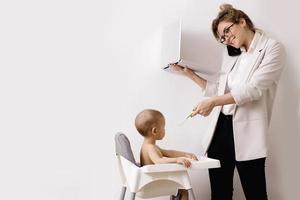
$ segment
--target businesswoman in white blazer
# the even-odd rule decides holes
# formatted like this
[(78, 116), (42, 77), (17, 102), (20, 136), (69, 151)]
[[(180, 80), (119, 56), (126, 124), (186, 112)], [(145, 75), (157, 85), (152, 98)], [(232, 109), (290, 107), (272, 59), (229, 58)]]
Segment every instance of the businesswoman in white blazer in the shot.
[[(242, 11), (234, 8), (228, 4), (224, 4), (220, 6), (220, 11), (212, 23), (212, 30), (215, 37), (220, 43), (224, 44), (224, 54), (222, 68), (219, 78), (217, 82), (210, 82), (199, 76), (186, 66), (176, 65), (170, 65), (171, 69), (191, 79), (204, 90), (204, 96), (208, 97), (203, 100), (194, 108), (193, 115), (198, 114), (204, 116), (212, 114), (211, 119), (212, 119), (202, 144), (207, 148), (207, 154), (209, 157), (219, 159), (221, 163), (221, 168), (209, 170), (209, 174), (211, 186), (211, 199), (216, 200), (231, 200), (233, 192), (233, 175), (235, 167), (237, 168), (245, 196), (247, 200), (263, 200), (267, 199), (266, 183), (265, 176), (265, 162), (267, 155), (267, 135), (272, 111), (273, 103), (278, 83), (284, 64), (284, 50), (282, 45), (278, 42), (268, 37), (263, 31), (256, 29), (248, 16)], [(241, 50), (240, 55), (233, 56), (229, 56), (226, 46), (230, 46)]]

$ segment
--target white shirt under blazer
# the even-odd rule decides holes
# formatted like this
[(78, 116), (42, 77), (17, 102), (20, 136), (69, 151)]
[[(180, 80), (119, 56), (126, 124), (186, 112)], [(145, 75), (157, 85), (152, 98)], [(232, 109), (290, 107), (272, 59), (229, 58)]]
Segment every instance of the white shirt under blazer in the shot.
[[(233, 134), (234, 138), (236, 161), (242, 161), (251, 160), (267, 156), (267, 136), (272, 112), (273, 102), (280, 76), (284, 66), (285, 58), (285, 54), (284, 47), (278, 42), (266, 36), (264, 32), (260, 30), (256, 30), (254, 38), (256, 38), (255, 47), (247, 51), (248, 60), (247, 65), (239, 75), (239, 83), (233, 88), (230, 91), (236, 103), (233, 112)], [(223, 61), (220, 75), (217, 82), (213, 82), (207, 81), (206, 87), (204, 91), (204, 96), (209, 97), (225, 94), (227, 79), (229, 73), (239, 57), (239, 56), (230, 57), (227, 52), (224, 54)], [(209, 126), (202, 139), (202, 144), (206, 152), (213, 137), (219, 115), (222, 109), (222, 105), (214, 108), (211, 114)]]

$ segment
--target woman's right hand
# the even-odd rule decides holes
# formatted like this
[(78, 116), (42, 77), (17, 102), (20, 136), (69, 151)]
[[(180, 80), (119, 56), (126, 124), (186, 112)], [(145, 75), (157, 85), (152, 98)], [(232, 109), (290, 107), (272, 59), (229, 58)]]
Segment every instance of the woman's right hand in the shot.
[(191, 68), (180, 66), (182, 65), (174, 64), (169, 64), (170, 68), (176, 72), (176, 73), (186, 76), (190, 78), (192, 78), (193, 74), (194, 76), (195, 74), (194, 70), (190, 69)]

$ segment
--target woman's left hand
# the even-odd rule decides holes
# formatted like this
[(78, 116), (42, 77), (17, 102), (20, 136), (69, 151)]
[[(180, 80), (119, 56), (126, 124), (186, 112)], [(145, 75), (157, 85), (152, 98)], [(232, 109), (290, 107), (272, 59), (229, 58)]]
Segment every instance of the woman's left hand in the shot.
[(194, 115), (199, 114), (203, 116), (208, 116), (216, 105), (215, 104), (215, 103), (212, 98), (207, 99), (203, 100), (193, 109), (192, 116), (196, 116)]

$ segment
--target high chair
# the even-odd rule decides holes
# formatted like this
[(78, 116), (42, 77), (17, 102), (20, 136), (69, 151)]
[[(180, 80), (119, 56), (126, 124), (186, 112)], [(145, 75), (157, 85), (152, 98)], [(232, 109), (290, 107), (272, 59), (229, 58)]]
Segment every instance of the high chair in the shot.
[(134, 200), (136, 196), (143, 198), (152, 198), (162, 196), (170, 196), (170, 200), (179, 200), (179, 197), (174, 196), (177, 194), (178, 189), (183, 189), (188, 190), (190, 200), (196, 200), (191, 184), (190, 178), (187, 170), (194, 169), (199, 169), (216, 168), (221, 166), (218, 160), (212, 159), (205, 157), (200, 157), (198, 161), (192, 161), (192, 166), (188, 169), (181, 165), (173, 163), (169, 164), (164, 164), (146, 165), (142, 167), (136, 162), (128, 139), (125, 134), (121, 133), (117, 133), (115, 136), (116, 153), (121, 179), (123, 185), (120, 197), (120, 200), (124, 200), (127, 188), (131, 194), (130, 200)]

